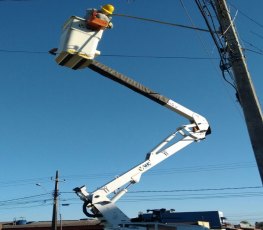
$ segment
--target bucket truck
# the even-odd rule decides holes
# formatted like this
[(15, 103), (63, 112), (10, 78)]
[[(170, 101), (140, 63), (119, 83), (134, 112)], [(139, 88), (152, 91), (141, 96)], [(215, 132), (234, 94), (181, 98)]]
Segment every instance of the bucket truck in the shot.
[[(83, 211), (88, 217), (97, 218), (103, 223), (106, 229), (146, 229), (146, 225), (142, 223), (133, 223), (130, 219), (115, 203), (126, 193), (131, 186), (139, 182), (143, 174), (155, 166), (173, 155), (193, 142), (198, 142), (204, 140), (207, 134), (211, 133), (208, 121), (202, 116), (196, 113), (174, 101), (164, 96), (157, 93), (128, 77), (93, 59), (96, 55), (91, 57), (82, 52), (81, 48), (87, 44), (93, 39), (97, 40), (93, 43), (90, 43), (87, 48), (88, 51), (92, 50), (96, 50), (98, 38), (90, 35), (97, 32), (88, 31), (83, 26), (82, 19), (74, 17), (72, 17), (64, 29), (59, 50), (61, 51), (57, 54), (56, 60), (59, 65), (68, 67), (73, 69), (88, 68), (98, 73), (103, 76), (112, 80), (142, 95), (184, 117), (189, 121), (188, 124), (179, 127), (148, 153), (146, 155), (144, 160), (140, 163), (126, 172), (92, 192), (88, 192), (85, 186), (78, 187), (74, 188), (74, 192), (78, 195), (83, 202)], [(77, 46), (79, 50), (72, 52), (68, 49)], [(65, 35), (73, 39), (65, 39)], [(76, 36), (79, 32), (81, 36)], [(85, 32), (87, 41), (85, 41)]]

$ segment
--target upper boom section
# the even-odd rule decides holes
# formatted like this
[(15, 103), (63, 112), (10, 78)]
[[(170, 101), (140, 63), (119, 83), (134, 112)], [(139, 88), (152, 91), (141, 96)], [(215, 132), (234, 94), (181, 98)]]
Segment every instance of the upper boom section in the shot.
[(196, 124), (196, 134), (198, 139), (205, 138), (205, 135), (211, 133), (207, 120), (202, 116), (181, 105), (174, 101), (164, 96), (157, 93), (137, 82), (118, 72), (103, 64), (98, 62), (99, 61), (92, 60), (91, 64), (88, 65), (88, 68), (118, 83), (127, 87), (140, 94), (173, 111), (179, 114), (187, 119), (192, 123)]

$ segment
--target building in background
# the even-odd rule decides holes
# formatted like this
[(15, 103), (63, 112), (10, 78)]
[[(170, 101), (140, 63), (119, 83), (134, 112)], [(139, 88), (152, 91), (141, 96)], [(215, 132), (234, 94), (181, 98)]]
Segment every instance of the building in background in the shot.
[(147, 213), (140, 213), (137, 218), (132, 219), (135, 221), (144, 222), (150, 222), (171, 223), (183, 223), (196, 224), (198, 225), (202, 223), (200, 222), (208, 222), (211, 229), (221, 229), (225, 227), (225, 222), (223, 221), (227, 218), (224, 217), (222, 212), (218, 211), (214, 211), (192, 212), (175, 212), (174, 210), (158, 209), (155, 209), (151, 210), (147, 210)]

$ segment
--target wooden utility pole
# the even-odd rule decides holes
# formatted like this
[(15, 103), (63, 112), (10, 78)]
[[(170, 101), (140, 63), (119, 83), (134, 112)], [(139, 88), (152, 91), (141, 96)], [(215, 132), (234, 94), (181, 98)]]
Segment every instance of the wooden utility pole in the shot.
[(213, 0), (216, 7), (220, 25), (223, 32), (222, 36), (223, 36), (226, 43), (227, 52), (228, 52), (232, 69), (235, 77), (235, 81), (238, 93), (239, 100), (243, 111), (246, 123), (252, 146), (260, 175), (262, 183), (263, 185), (263, 124), (262, 113), (256, 94), (251, 78), (249, 73), (244, 55), (237, 36), (236, 30), (227, 7), (226, 0)]
[(58, 189), (58, 184), (59, 180), (58, 175), (58, 171), (56, 171), (55, 186), (54, 194), (53, 205), (52, 221), (52, 230), (57, 230), (57, 216), (58, 202), (58, 198), (59, 194)]

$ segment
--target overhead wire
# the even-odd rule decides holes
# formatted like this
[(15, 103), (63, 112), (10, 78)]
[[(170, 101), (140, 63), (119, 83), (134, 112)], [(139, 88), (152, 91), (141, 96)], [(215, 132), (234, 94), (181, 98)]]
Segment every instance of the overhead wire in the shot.
[(41, 196), (49, 194), (50, 193), (46, 193), (42, 194), (34, 195), (22, 197), (10, 199), (8, 200), (3, 200), (5, 201), (1, 200), (0, 199), (0, 204), (4, 202), (12, 202), (22, 200), (29, 199), (37, 197), (41, 197)]
[[(234, 8), (239, 11), (240, 15), (244, 16), (246, 18), (256, 25), (262, 28), (263, 28), (263, 25), (254, 19), (249, 16), (245, 13), (239, 9), (234, 5), (230, 3), (228, 4)], [(242, 49), (245, 51), (247, 51), (261, 55), (263, 55), (263, 53), (261, 49), (260, 49), (250, 42), (245, 42), (248, 44), (252, 47), (258, 50), (258, 51), (246, 48), (243, 45)], [(250, 34), (251, 33), (262, 39), (263, 39), (263, 36), (255, 32), (250, 30)], [(241, 39), (241, 41), (244, 41), (244, 39)]]
[[(173, 26), (180, 27), (188, 29), (196, 30), (204, 32), (210, 32), (209, 30), (196, 27), (173, 23), (167, 22), (162, 21), (153, 19), (146, 18), (134, 16), (122, 14), (113, 14), (113, 16), (117, 16), (130, 18), (139, 20), (148, 21), (156, 23), (168, 25)], [(210, 58), (197, 57), (193, 57), (167, 56), (160, 56), (136, 55), (123, 55), (113, 54), (111, 55), (100, 55), (107, 57), (107, 56), (114, 57), (124, 57), (143, 58), (163, 58), (174, 59), (172, 58), (181, 59), (208, 59)], [(42, 51), (38, 51), (18, 50), (14, 50), (0, 49), (0, 52), (11, 53), (17, 53), (36, 54), (47, 54), (48, 52)], [(214, 33), (216, 33), (215, 30)]]
[[(199, 165), (183, 167), (177, 167), (162, 169), (156, 169), (147, 173), (147, 176), (166, 175), (170, 174), (187, 173), (193, 173), (208, 172), (222, 170), (234, 170), (246, 168), (256, 168), (256, 163), (254, 162), (236, 162), (234, 163), (215, 164), (205, 165)], [(68, 180), (75, 179), (81, 180), (82, 179), (100, 179), (112, 177), (116, 176), (119, 172), (115, 171), (115, 172), (93, 173), (84, 174), (70, 175), (63, 175), (63, 179), (64, 178)], [(36, 182), (43, 182), (50, 181), (50, 180), (49, 176), (45, 178), (36, 178), (16, 180), (7, 181), (0, 181), (1, 188), (6, 187), (16, 186), (23, 185), (35, 185)]]
[[(244, 186), (242, 187), (231, 187), (211, 188), (189, 189), (182, 189), (160, 190), (140, 190), (130, 191), (127, 195), (121, 202), (137, 202), (139, 201), (144, 202), (155, 201), (178, 200), (189, 200), (212, 199), (232, 198), (257, 197), (262, 197), (262, 186)], [(29, 208), (33, 208), (43, 206), (49, 206), (53, 204), (53, 198), (49, 197), (50, 198), (43, 199), (43, 195), (44, 196), (48, 194), (42, 194), (36, 195), (22, 197), (6, 200), (2, 200), (0, 203), (0, 209), (10, 209)], [(60, 205), (62, 205), (62, 201), (71, 204), (79, 204), (80, 202), (76, 203), (72, 203), (72, 202), (80, 199), (76, 197), (72, 198), (73, 197), (63, 198), (59, 197)], [(76, 194), (73, 192), (62, 192), (59, 194)], [(244, 192), (225, 192), (226, 191), (242, 191)], [(142, 194), (147, 192), (147, 195), (135, 195), (138, 194)], [(259, 191), (255, 191), (255, 189), (260, 189)], [(42, 199), (37, 199), (35, 198), (42, 198)], [(252, 191), (247, 191), (252, 189)]]
[[(241, 40), (250, 46), (258, 50), (259, 53), (263, 54), (263, 50), (257, 47), (253, 44), (250, 42), (243, 39)], [(244, 48), (244, 50), (249, 50), (246, 48)], [(253, 51), (256, 52), (258, 51)]]
[(263, 28), (263, 24), (260, 23), (256, 20), (252, 18), (242, 11), (235, 6), (234, 4), (230, 3), (228, 4), (230, 5), (236, 9), (238, 9), (240, 13), (241, 14), (248, 19), (260, 27)]
[[(194, 25), (194, 23), (184, 4), (182, 0), (180, 0), (180, 2), (188, 17), (192, 24)], [(201, 43), (203, 46), (205, 50), (209, 57), (210, 55), (209, 53), (206, 46), (205, 45), (205, 44), (199, 34), (197, 32), (198, 37), (201, 42)], [(216, 29), (216, 28), (213, 22), (213, 27), (215, 31)], [(198, 7), (199, 9), (201, 8), (199, 7)]]
[(34, 185), (41, 183), (48, 183), (48, 180), (50, 183), (50, 178), (33, 178), (29, 179), (20, 179), (4, 181), (0, 181), (0, 184), (2, 188), (5, 187), (18, 186)]
[[(195, 189), (185, 189), (163, 190), (152, 190), (130, 191), (127, 197), (123, 202), (131, 202), (140, 200), (143, 201), (178, 200), (195, 199), (207, 199), (230, 198), (253, 197), (262, 197), (263, 195), (262, 190), (263, 186), (247, 186), (245, 187), (227, 187), (217, 188)], [(134, 195), (132, 194), (147, 193), (147, 195)], [(227, 190), (234, 191), (234, 192), (224, 192)], [(238, 190), (245, 190), (242, 192), (236, 192)], [(259, 191), (255, 191), (255, 189), (259, 189)], [(252, 191), (247, 191), (252, 189)]]
[[(220, 58), (215, 57), (207, 57), (181, 56), (161, 56), (143, 55), (133, 55), (115, 54), (102, 54), (101, 57), (110, 57), (129, 58), (143, 58), (162, 59), (178, 59), (197, 60), (211, 60), (215, 59), (216, 60)], [(48, 51), (39, 51), (21, 50), (14, 50), (0, 49), (0, 53), (12, 53), (31, 54), (48, 54)], [(261, 55), (263, 55), (263, 53), (255, 51), (255, 50), (248, 49), (244, 49)], [(259, 49), (258, 47), (253, 46), (254, 48)]]
[(174, 168), (162, 169), (155, 170), (149, 173), (151, 175), (170, 174), (177, 173), (187, 173), (208, 172), (220, 170), (234, 170), (243, 168), (256, 167), (256, 165), (255, 163), (251, 163), (247, 162), (249, 163), (235, 164), (229, 164), (211, 165), (200, 166), (184, 167), (182, 168), (178, 167)]
[[(256, 20), (252, 18), (245, 13), (241, 10), (237, 8), (234, 4), (230, 3), (228, 4), (234, 8), (239, 11), (240, 15), (244, 16), (245, 18), (249, 20), (256, 25), (262, 28), (263, 28), (263, 24), (262, 24)], [(250, 42), (250, 43), (245, 42), (248, 44), (252, 47), (256, 49), (257, 49), (257, 51), (255, 50), (250, 49), (246, 48), (243, 45), (242, 49), (245, 51), (248, 51), (259, 55), (263, 55), (263, 54), (262, 50), (257, 47)], [(263, 36), (259, 34), (252, 31), (249, 32), (257, 36), (258, 37), (263, 39)], [(243, 41), (244, 41), (244, 39), (240, 40)]]
[[(222, 28), (217, 12), (216, 8), (213, 1), (211, 0), (207, 1), (203, 0), (195, 0), (196, 3), (200, 12), (204, 19), (211, 33), (210, 33), (218, 52), (220, 58), (220, 62), (219, 66), (221, 71), (221, 75), (225, 81), (226, 82), (234, 89), (236, 98), (236, 101), (239, 102), (239, 97), (238, 92), (232, 71), (231, 66), (231, 61), (229, 56), (228, 53), (232, 47), (228, 47), (226, 42), (224, 40), (224, 30), (219, 33), (212, 33), (212, 29), (210, 28), (215, 28), (215, 22), (214, 22), (212, 13), (209, 9), (209, 5), (210, 6), (219, 24), (219, 28)], [(239, 108), (236, 107), (241, 118), (244, 119), (241, 112)], [(231, 80), (228, 79), (226, 74), (227, 72), (228, 76)]]
[[(188, 17), (192, 23), (193, 24), (194, 24), (192, 19), (191, 18), (191, 17), (187, 11), (186, 7), (184, 5), (182, 0), (180, 0), (180, 2), (186, 12)], [(212, 37), (215, 42), (217, 46), (216, 46), (218, 50), (220, 57), (221, 61), (222, 59), (222, 58), (220, 50), (218, 47), (219, 47), (217, 43), (217, 41), (213, 35)], [(204, 11), (203, 13), (202, 7), (198, 3), (196, 0), (197, 7), (198, 5), (199, 11), (200, 9), (203, 16)], [(204, 48), (205, 46), (205, 51), (209, 54), (206, 49), (206, 47), (202, 41), (202, 40), (200, 36), (198, 36), (200, 40), (203, 45)], [(212, 20), (212, 25), (215, 31), (217, 30), (213, 21)], [(218, 39), (221, 44), (222, 47), (223, 45), (221, 41), (221, 39)], [(210, 11), (208, 12), (211, 18), (212, 18), (212, 16), (210, 12)], [(211, 32), (211, 27), (209, 25), (209, 24), (208, 25), (208, 28), (210, 27), (209, 32), (210, 30)], [(216, 33), (215, 36), (217, 35), (218, 37), (218, 33)], [(224, 78), (225, 80), (225, 76), (223, 76)], [(207, 23), (207, 20), (205, 20)]]
[[(197, 30), (196, 33), (201, 43), (204, 48), (205, 52), (209, 55), (207, 56), (211, 56), (208, 50), (207, 45), (203, 40)], [(180, 0), (180, 2), (186, 13), (189, 19), (194, 26), (194, 23), (184, 4), (182, 0)], [(215, 68), (215, 63), (211, 58), (210, 61), (216, 72), (217, 74), (218, 72), (218, 68)], [(240, 117), (243, 118), (239, 108), (236, 106), (236, 102), (234, 105), (239, 113)], [(212, 24), (214, 30), (216, 30), (215, 24), (212, 19)], [(213, 34), (217, 37), (219, 37), (220, 34), (218, 33)], [(222, 55), (221, 57), (219, 52), (219, 60), (222, 60)], [(223, 78), (225, 81), (226, 77), (223, 73)], [(221, 73), (221, 74), (218, 74), (222, 76), (222, 69), (220, 67)], [(231, 97), (227, 90), (227, 93), (231, 99), (233, 98)], [(210, 12), (211, 18), (213, 17), (212, 16)], [(218, 40), (221, 42), (221, 39)], [(237, 92), (236, 90), (235, 88), (235, 92)], [(198, 8), (199, 10), (199, 7)]]
[[(167, 22), (162, 21), (153, 19), (146, 18), (134, 16), (123, 14), (113, 14), (113, 16), (117, 16), (129, 18), (145, 21), (153, 22), (156, 23), (168, 25), (177, 27), (181, 27), (187, 29), (197, 30), (203, 32), (210, 32), (209, 30), (201, 28), (194, 27), (192, 26), (188, 26), (180, 24), (173, 23)], [(215, 30), (214, 32), (216, 32)]]
[(263, 36), (255, 32), (250, 30), (250, 34), (251, 33), (262, 39), (263, 39)]
[[(127, 56), (123, 55), (116, 55), (115, 56), (124, 57), (134, 57), (138, 58), (136, 57), (150, 58), (148, 57), (153, 58), (190, 58), (188, 57), (168, 57), (152, 56), (137, 56), (125, 55)], [(25, 53), (46, 53), (46, 52), (30, 51), (19, 51), (18, 52)], [(1, 53), (1, 51), (6, 52), (17, 52), (17, 51), (0, 50)], [(209, 58), (192, 58), (195, 59), (211, 59)], [(115, 55), (103, 55), (104, 56), (113, 56)], [(215, 30), (215, 27), (214, 28)]]
[[(211, 12), (208, 7), (206, 2), (203, 1), (203, 6), (199, 0), (195, 0), (196, 3), (201, 13), (210, 32), (210, 34), (216, 46), (217, 50), (221, 60), (220, 63), (220, 68), (222, 72), (222, 75), (225, 81), (231, 85), (235, 90), (237, 93), (237, 87), (236, 89), (235, 83), (231, 82), (226, 78), (225, 71), (226, 71), (229, 73), (230, 66), (226, 56), (227, 52), (225, 52), (225, 46), (218, 34), (212, 33), (212, 27), (215, 29), (215, 26), (213, 18)], [(218, 19), (218, 17), (215, 8), (211, 0), (210, 3)], [(208, 19), (208, 15), (210, 19), (212, 25), (213, 26), (211, 27), (210, 23)], [(222, 34), (225, 32), (221, 31), (221, 35)], [(206, 13), (205, 11), (206, 9)]]
[(128, 193), (164, 193), (181, 192), (192, 192), (209, 191), (218, 191), (233, 190), (237, 190), (254, 189), (263, 189), (263, 187), (261, 186), (245, 186), (243, 187), (230, 187), (212, 188), (208, 188), (190, 189), (179, 189), (161, 190), (145, 190), (131, 191)]
[[(214, 57), (203, 57), (185, 56), (162, 56), (144, 55), (133, 55), (115, 54), (102, 54), (99, 56), (104, 57), (108, 57), (127, 58), (139, 58), (158, 59), (178, 59), (197, 60), (213, 60), (213, 59), (217, 60), (220, 58)], [(47, 51), (39, 51), (21, 50), (14, 50), (0, 49), (0, 53), (9, 53), (34, 54), (49, 54), (49, 52)], [(250, 50), (248, 51), (255, 52), (257, 51)], [(259, 53), (261, 55), (263, 55), (263, 54)]]
[(263, 55), (263, 52), (256, 51), (248, 48), (246, 48), (243, 50), (249, 51), (253, 53), (260, 54), (258, 55)]
[[(204, 60), (215, 59), (219, 59), (217, 58), (206, 57), (182, 56), (160, 56), (142, 55), (132, 55), (114, 54), (102, 54), (101, 57), (109, 57), (128, 58), (143, 58), (162, 59), (178, 59), (197, 60)], [(48, 54), (48, 52), (46, 51), (38, 51), (20, 50), (14, 50), (0, 49), (0, 53), (12, 53), (31, 54)]]
[[(256, 168), (256, 163), (254, 162), (241, 162), (239, 163), (218, 164), (210, 165), (201, 165), (184, 167), (180, 167), (161, 169), (156, 169), (147, 173), (147, 176), (163, 175), (163, 174), (167, 175), (168, 174), (189, 173), (208, 172), (206, 171), (212, 172), (210, 171), (225, 170), (233, 170), (245, 168), (252, 168), (250, 167)], [(114, 176), (118, 175), (118, 172), (107, 172), (102, 174), (98, 174), (78, 175), (64, 175), (64, 177), (68, 180), (73, 178), (84, 179), (94, 179), (105, 178)]]
[(236, 193), (227, 192), (219, 193), (221, 192), (205, 193), (193, 193), (175, 194), (170, 194), (166, 193), (162, 194), (164, 192), (157, 192), (161, 194), (154, 195), (156, 194), (150, 195), (148, 193), (145, 195), (134, 195), (131, 193), (128, 194), (129, 197), (129, 194), (132, 194), (131, 198), (136, 198), (153, 197), (181, 197), (186, 198), (190, 196), (192, 197), (193, 196), (204, 197), (208, 197), (208, 196), (212, 197), (216, 196), (226, 196), (224, 195), (231, 196), (238, 196), (236, 195), (243, 196), (254, 196), (254, 195), (258, 196), (263, 196), (262, 190), (258, 192), (244, 192), (240, 193), (234, 192)]
[[(262, 190), (263, 188), (263, 186), (243, 186), (239, 187), (226, 187), (210, 188), (206, 188), (188, 189), (178, 189), (160, 190), (135, 190), (129, 191), (129, 194), (138, 193), (173, 193), (190, 192), (196, 192), (219, 191), (233, 190), (235, 191), (239, 190), (256, 189)], [(70, 192), (61, 192), (61, 194), (74, 194), (76, 193), (72, 191)]]
[[(149, 58), (170, 58), (187, 59), (219, 59), (217, 58), (206, 58), (182, 57), (171, 57), (153, 56), (144, 56), (126, 55), (101, 55), (105, 57), (109, 56), (120, 57), (124, 57)], [(47, 53), (47, 52), (29, 51), (18, 51), (18, 53), (29, 53), (36, 54)], [(206, 199), (203, 197), (198, 197), (204, 195), (205, 194), (197, 194), (199, 195), (192, 196), (189, 198), (188, 199)], [(224, 195), (226, 196), (221, 198), (225, 198), (228, 196), (230, 197), (235, 196), (235, 197), (239, 195), (235, 194), (218, 194), (220, 195), (224, 196)], [(247, 193), (246, 195), (244, 194), (242, 195), (246, 196), (255, 195), (256, 193)], [(167, 196), (166, 195), (166, 199), (177, 199), (173, 196), (174, 197), (169, 197)], [(155, 199), (159, 199), (160, 198), (153, 197), (148, 199), (151, 201)], [(6, 51), (6, 50), (3, 52), (17, 52), (15, 51)], [(30, 201), (31, 203), (35, 202), (39, 202), (37, 201)], [(30, 206), (33, 207), (40, 206), (42, 205), (37, 205), (35, 206)], [(238, 189), (245, 189), (245, 187), (243, 188), (235, 188)], [(188, 198), (176, 198), (179, 199), (186, 199)], [(212, 198), (220, 198), (216, 196), (215, 196)], [(135, 199), (137, 200), (133, 202), (137, 202), (139, 200)], [(144, 196), (143, 199), (144, 200), (145, 200)], [(219, 195), (217, 194), (215, 194), (215, 195)], [(241, 196), (239, 196), (239, 197), (243, 197)], [(2, 51), (1, 49), (0, 52)], [(252, 187), (255, 188), (257, 187)], [(223, 190), (225, 189), (224, 187)], [(210, 190), (212, 189), (207, 189)], [(160, 191), (163, 192), (165, 191)], [(205, 196), (207, 195), (206, 193)], [(165, 197), (165, 196), (161, 196), (164, 197)], [(211, 198), (213, 197), (208, 197)], [(24, 203), (19, 203), (22, 204)], [(183, 191), (182, 189), (181, 191)], [(203, 189), (202, 191), (204, 191)], [(156, 190), (155, 192), (157, 192)], [(159, 190), (158, 192), (160, 192)], [(196, 197), (194, 196), (198, 196)], [(138, 194), (138, 191), (137, 192)]]
[(198, 200), (217, 199), (235, 198), (254, 197), (262, 197), (263, 195), (262, 193), (254, 193), (250, 194), (198, 194), (185, 196), (179, 197), (181, 196), (149, 196), (149, 195), (141, 197), (127, 198), (119, 202), (146, 202), (151, 202), (153, 201), (158, 202), (169, 201), (174, 200), (172, 201), (179, 200)]
[(107, 57), (119, 57), (123, 58), (121, 57), (128, 58), (145, 58), (162, 59), (179, 59), (196, 60), (206, 60), (213, 59), (217, 59), (219, 58), (203, 57), (198, 57), (182, 56), (158, 56), (142, 55), (127, 55), (111, 54), (107, 55), (106, 53), (106, 55), (102, 55), (100, 56)]
[(0, 209), (6, 209), (23, 208), (27, 208), (45, 205), (52, 204), (52, 200), (51, 193), (46, 193), (44, 194), (35, 195), (29, 196), (16, 198), (5, 200), (1, 200), (0, 203)]

